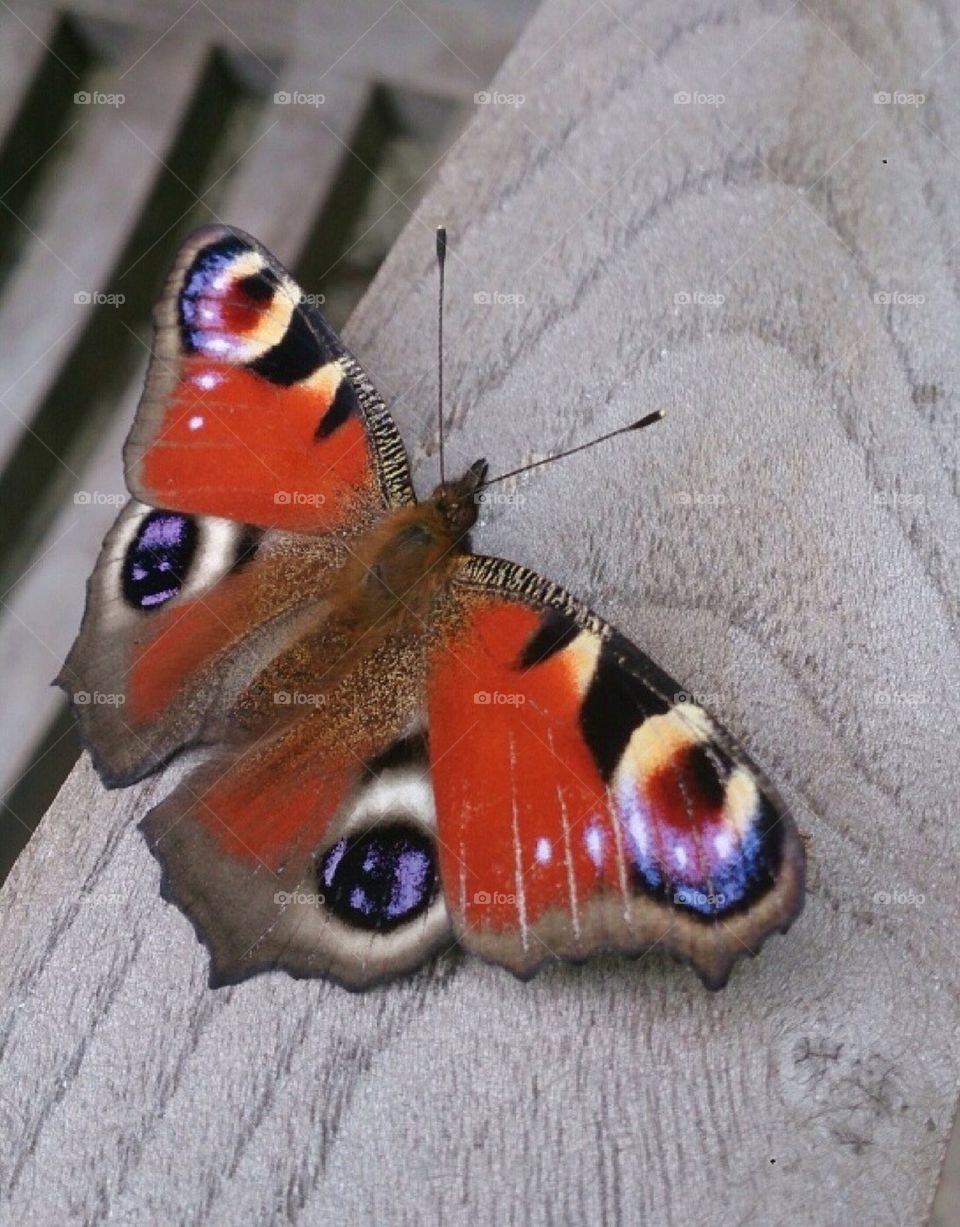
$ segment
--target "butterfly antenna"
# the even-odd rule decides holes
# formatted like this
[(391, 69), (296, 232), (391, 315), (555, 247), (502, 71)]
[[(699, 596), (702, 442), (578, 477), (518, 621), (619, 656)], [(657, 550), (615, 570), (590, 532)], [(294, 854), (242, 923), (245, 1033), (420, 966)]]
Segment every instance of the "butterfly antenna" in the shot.
[(568, 457), (623, 434), (640, 430), (661, 420), (665, 415), (665, 411), (659, 409), (626, 426), (618, 428), (589, 441), (553, 455), (520, 467), (486, 481), (478, 489), (488, 486), (561, 459)]
[(438, 433), (440, 484), (445, 481), (444, 454), (443, 408), (443, 310), (447, 235), (445, 226), (438, 226), (436, 232), (436, 250), (439, 274), (438, 305)]

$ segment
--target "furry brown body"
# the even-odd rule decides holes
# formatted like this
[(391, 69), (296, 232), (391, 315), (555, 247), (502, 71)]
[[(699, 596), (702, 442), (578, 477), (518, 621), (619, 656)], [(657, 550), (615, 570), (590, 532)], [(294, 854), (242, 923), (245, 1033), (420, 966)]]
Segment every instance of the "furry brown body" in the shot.
[[(386, 678), (398, 694), (406, 694), (414, 675), (420, 675), (428, 628), (435, 623), (435, 606), (461, 556), (469, 550), (469, 532), (477, 518), (476, 494), (487, 468), (480, 460), (461, 478), (438, 486), (429, 500), (390, 511), (354, 544), (347, 547), (346, 556), (312, 614), (314, 630), (277, 653), (241, 691), (228, 718), (236, 736), (258, 738), (304, 716), (304, 706), (323, 708), (326, 724), (349, 718), (359, 690), (371, 696), (378, 706), (364, 715), (379, 730), (383, 727), (386, 704), (378, 702)], [(399, 645), (416, 654), (416, 667), (407, 659), (408, 677), (396, 676)], [(370, 674), (363, 687), (356, 686), (358, 669)]]

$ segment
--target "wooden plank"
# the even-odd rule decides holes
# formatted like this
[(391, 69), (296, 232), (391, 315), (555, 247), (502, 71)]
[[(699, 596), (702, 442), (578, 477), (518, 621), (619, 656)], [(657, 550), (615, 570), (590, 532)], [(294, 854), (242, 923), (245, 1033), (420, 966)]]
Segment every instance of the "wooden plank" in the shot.
[[(249, 0), (234, 0), (228, 5), (211, 5), (199, 0), (153, 0), (149, 5), (132, 5), (126, 0), (84, 0), (70, 7), (89, 17), (140, 31), (146, 39), (141, 49), (161, 45), (186, 27), (194, 32), (199, 43), (218, 41), (230, 50), (254, 49), (267, 58), (285, 53), (290, 44), (290, 30), (295, 21), (298, 6), (294, 0), (276, 0), (268, 6)], [(53, 6), (49, 0), (15, 0), (15, 7), (31, 24)]]
[[(219, 211), (232, 223), (253, 232), (280, 258), (291, 263), (300, 256), (314, 220), (320, 211), (341, 168), (371, 93), (371, 83), (355, 76), (332, 74), (319, 89), (309, 88), (313, 75), (309, 66), (316, 52), (311, 47), (307, 64), (303, 55), (294, 54), (276, 82), (262, 122), (263, 139), (239, 167), (227, 201)], [(317, 94), (324, 100), (318, 106), (278, 100)]]
[(59, 709), (63, 694), (49, 685), (66, 655), (84, 606), (86, 578), (95, 562), (103, 537), (126, 498), (121, 461), (121, 449), (142, 384), (142, 367), (121, 413), (117, 414), (92, 460), (79, 475), (74, 492), (54, 520), (33, 561), (12, 593), (5, 594), (0, 612), (0, 671), (16, 680), (7, 703), (0, 708), (0, 797), (6, 797), (33, 760), (36, 747)]
[[(187, 26), (201, 42), (213, 41), (232, 51), (248, 49), (270, 64), (296, 48), (313, 61), (311, 79), (301, 87), (308, 92), (323, 91), (326, 74), (345, 70), (360, 78), (402, 79), (407, 86), (417, 83), (445, 95), (469, 97), (487, 83), (536, 7), (534, 0), (492, 0), (452, 5), (439, 0), (355, 0), (350, 4), (298, 5), (289, 0), (265, 6), (255, 0), (233, 0), (229, 6), (174, 0), (132, 7), (128, 0), (83, 0), (83, 12), (124, 25), (132, 24), (161, 43), (172, 32)], [(24, 13), (40, 17), (50, 6), (48, 1), (17, 0)]]
[[(629, 448), (613, 447), (528, 480), (521, 505), (490, 508), (479, 544), (536, 566), (582, 593), (716, 708), (779, 782), (813, 842), (814, 878), (802, 920), (711, 997), (683, 970), (654, 959), (551, 971), (526, 986), (477, 961), (448, 958), (414, 979), (362, 996), (274, 975), (213, 994), (205, 988), (205, 959), (182, 915), (157, 899), (157, 873), (134, 824), (173, 776), (105, 796), (86, 762), (74, 774), (2, 891), (0, 1000), (4, 1001), (0, 1128), (8, 1134), (2, 1194), (10, 1221), (226, 1222), (319, 1221), (690, 1224), (722, 1217), (741, 1223), (909, 1227), (926, 1221), (956, 1099), (958, 997), (955, 792), (957, 659), (952, 649), (957, 563), (952, 490), (957, 180), (960, 115), (949, 81), (950, 35), (924, 11), (903, 3), (805, 6), (693, 6), (681, 30), (667, 0), (591, 6), (547, 0), (497, 80), (525, 103), (485, 105), (351, 323), (349, 336), (397, 403), (423, 487), (435, 476), (429, 428), (435, 302), (430, 223), (442, 216), (451, 224), (448, 331), (452, 462), (486, 454), (497, 470), (666, 404), (669, 421)], [(876, 81), (901, 90), (905, 47), (937, 102), (936, 135), (925, 113), (873, 102)], [(725, 95), (724, 103), (673, 103), (679, 92)]]
[(0, 391), (0, 466), (5, 465), (51, 385), (91, 311), (90, 296), (108, 288), (103, 285), (156, 180), (167, 143), (197, 81), (205, 53), (204, 46), (171, 38), (167, 46), (150, 53), (125, 80), (119, 72), (100, 88), (103, 95), (123, 96), (122, 105), (77, 105), (77, 126), (71, 137), (70, 157), (57, 185), (58, 194), (51, 202), (0, 302), (0, 334), (6, 338), (5, 365), (9, 375)]

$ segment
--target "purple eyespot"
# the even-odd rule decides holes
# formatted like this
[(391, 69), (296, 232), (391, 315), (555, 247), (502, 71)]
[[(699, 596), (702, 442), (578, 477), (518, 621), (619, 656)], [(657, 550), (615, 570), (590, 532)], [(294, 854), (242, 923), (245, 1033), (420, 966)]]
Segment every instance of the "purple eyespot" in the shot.
[(437, 895), (438, 879), (432, 840), (423, 832), (402, 822), (372, 828), (356, 836), (342, 838), (321, 854), (318, 860), (318, 879), (325, 906), (342, 921), (355, 927), (381, 932), (388, 932), (422, 914)]
[(148, 611), (158, 607), (178, 595), (187, 579), (197, 548), (198, 534), (195, 520), (187, 516), (167, 511), (152, 511), (141, 521), (136, 535), (127, 550), (122, 569), (122, 588), (124, 599), (136, 609)]

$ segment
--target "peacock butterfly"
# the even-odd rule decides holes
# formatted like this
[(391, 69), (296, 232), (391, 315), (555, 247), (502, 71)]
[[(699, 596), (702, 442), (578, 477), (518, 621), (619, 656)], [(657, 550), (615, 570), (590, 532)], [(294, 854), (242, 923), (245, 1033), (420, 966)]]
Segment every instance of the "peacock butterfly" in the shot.
[(722, 727), (641, 651), (562, 588), (516, 563), (472, 553), (468, 543), (487, 469), (479, 462), (417, 503), (399, 430), (360, 365), (278, 262), (252, 238), (230, 227), (201, 229), (184, 244), (155, 312), (156, 348), (124, 457), (132, 497), (109, 532), (91, 579), (81, 631), (57, 680), (70, 695), (122, 694), (124, 702), (75, 705), (83, 739), (106, 786), (129, 786), (187, 747), (206, 747), (202, 760), (141, 825), (162, 870), (163, 891), (192, 921), (211, 952), (210, 984), (232, 983), (272, 966), (360, 988), (412, 969), (453, 940), (524, 977), (554, 958), (576, 960), (606, 949), (636, 955), (658, 946), (691, 964), (708, 987), (722, 987), (737, 956), (756, 952), (772, 930), (786, 931), (803, 904), (804, 853), (794, 822), (761, 771)]

